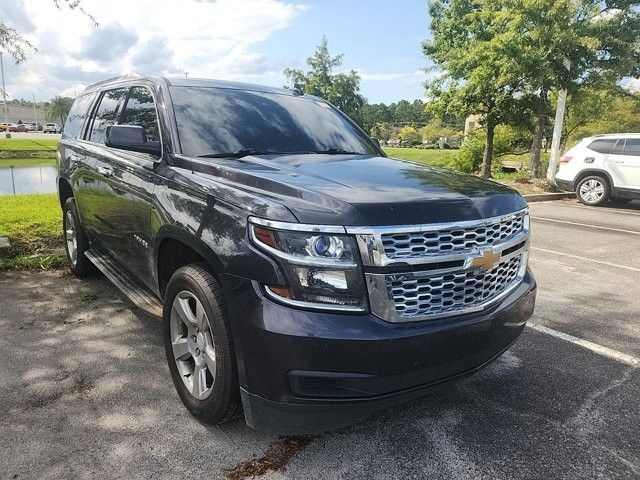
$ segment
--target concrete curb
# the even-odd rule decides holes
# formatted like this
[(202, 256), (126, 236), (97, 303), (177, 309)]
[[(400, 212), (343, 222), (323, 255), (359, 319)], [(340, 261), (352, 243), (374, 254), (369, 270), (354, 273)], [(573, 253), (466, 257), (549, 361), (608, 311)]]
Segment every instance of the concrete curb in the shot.
[(524, 199), (529, 203), (536, 202), (548, 201), (568, 199), (573, 198), (576, 196), (575, 192), (564, 192), (560, 193), (547, 193), (535, 194), (523, 195)]

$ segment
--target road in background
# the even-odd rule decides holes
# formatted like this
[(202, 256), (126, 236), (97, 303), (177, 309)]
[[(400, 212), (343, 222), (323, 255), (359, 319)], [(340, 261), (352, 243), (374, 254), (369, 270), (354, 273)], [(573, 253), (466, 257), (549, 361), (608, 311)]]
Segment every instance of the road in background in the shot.
[[(640, 204), (623, 209), (587, 208), (572, 201), (532, 204), (532, 267), (539, 283), (536, 314), (518, 342), (496, 362), (475, 376), (433, 390), (426, 398), (382, 412), (362, 424), (318, 436), (280, 471), (269, 472), (263, 477), (272, 479), (541, 478), (638, 478), (640, 474), (640, 376), (638, 365), (640, 298)], [(0, 478), (183, 478), (195, 475), (210, 478), (224, 478), (224, 469), (277, 450), (284, 440), (247, 429), (240, 418), (221, 427), (202, 426), (183, 408), (173, 388), (165, 362), (159, 321), (127, 308), (114, 288), (103, 278), (81, 281), (60, 273), (0, 273), (1, 304), (0, 333)]]

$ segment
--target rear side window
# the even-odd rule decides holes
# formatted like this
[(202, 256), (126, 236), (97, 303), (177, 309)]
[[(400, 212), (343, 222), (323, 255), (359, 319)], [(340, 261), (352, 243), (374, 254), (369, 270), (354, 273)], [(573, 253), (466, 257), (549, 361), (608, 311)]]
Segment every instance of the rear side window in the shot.
[(633, 156), (640, 156), (640, 138), (634, 138), (632, 139), (627, 139), (624, 151), (624, 155)]
[(130, 91), (126, 106), (119, 120), (119, 124), (141, 126), (145, 128), (147, 138), (147, 142), (160, 142), (159, 134), (157, 113), (153, 97), (150, 90), (145, 87), (133, 87)]
[(613, 154), (618, 155), (622, 155), (623, 153), (625, 141), (624, 139), (618, 139), (617, 142), (612, 149), (610, 153)]
[(107, 127), (116, 124), (119, 111), (127, 93), (127, 88), (117, 88), (119, 89), (108, 90), (104, 92), (100, 100), (98, 107), (96, 108), (90, 132), (88, 139), (92, 142), (99, 143), (104, 143), (106, 131)]
[(63, 137), (68, 138), (77, 138), (88, 115), (88, 110), (90, 106), (93, 95), (86, 94), (79, 97), (75, 100), (70, 110), (64, 126)]
[(587, 148), (596, 152), (606, 154), (610, 153), (617, 139), (599, 139), (591, 142)]

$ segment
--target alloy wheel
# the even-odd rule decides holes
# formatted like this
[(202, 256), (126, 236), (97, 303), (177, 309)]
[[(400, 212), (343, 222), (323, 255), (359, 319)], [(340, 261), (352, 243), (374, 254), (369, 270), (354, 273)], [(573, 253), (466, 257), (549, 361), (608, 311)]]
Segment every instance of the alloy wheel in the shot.
[(170, 326), (172, 349), (178, 371), (186, 388), (193, 397), (199, 400), (204, 400), (211, 395), (215, 381), (216, 367), (216, 355), (209, 322), (205, 309), (199, 299), (192, 293), (185, 290), (177, 294), (173, 301), (170, 318)]
[(589, 203), (595, 203), (601, 200), (605, 193), (605, 188), (603, 184), (599, 181), (595, 179), (590, 179), (582, 184), (580, 187), (579, 192), (582, 199)]
[(66, 246), (69, 258), (71, 263), (74, 268), (77, 261), (77, 256), (78, 246), (76, 229), (74, 220), (71, 211), (67, 211), (65, 217), (65, 234)]

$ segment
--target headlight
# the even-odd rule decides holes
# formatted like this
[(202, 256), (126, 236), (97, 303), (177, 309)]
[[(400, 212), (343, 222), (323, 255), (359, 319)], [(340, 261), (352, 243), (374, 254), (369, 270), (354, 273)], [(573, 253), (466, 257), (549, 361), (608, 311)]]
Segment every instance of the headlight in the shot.
[(358, 312), (364, 312), (368, 309), (366, 291), (355, 238), (345, 234), (343, 228), (331, 226), (323, 227), (269, 221), (252, 217), (249, 220), (249, 232), (251, 240), (256, 247), (272, 255), (279, 263), (288, 282), (288, 286), (276, 286), (264, 285), (265, 292), (272, 298), (297, 307)]

